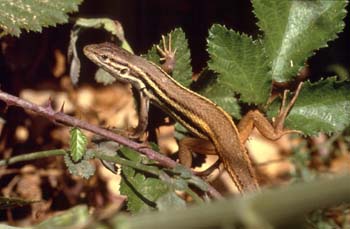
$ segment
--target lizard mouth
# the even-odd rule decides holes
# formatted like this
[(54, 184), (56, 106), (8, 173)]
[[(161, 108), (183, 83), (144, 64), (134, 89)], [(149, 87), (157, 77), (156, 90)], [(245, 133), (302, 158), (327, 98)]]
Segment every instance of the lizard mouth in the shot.
[(98, 57), (97, 52), (96, 54), (94, 50), (96, 50), (96, 45), (92, 44), (90, 45), (88, 45), (83, 48), (83, 52), (86, 57), (87, 57), (92, 61), (97, 64), (98, 64), (98, 60), (97, 62)]

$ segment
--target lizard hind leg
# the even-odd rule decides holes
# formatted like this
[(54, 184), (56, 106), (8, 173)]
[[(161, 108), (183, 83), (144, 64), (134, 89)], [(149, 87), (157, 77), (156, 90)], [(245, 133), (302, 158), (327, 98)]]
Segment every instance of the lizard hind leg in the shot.
[(295, 103), (298, 96), (302, 87), (302, 83), (300, 83), (297, 88), (294, 95), (288, 105), (286, 107), (286, 103), (288, 91), (284, 91), (281, 107), (277, 117), (275, 121), (271, 124), (267, 119), (260, 111), (256, 110), (249, 111), (240, 121), (238, 125), (237, 125), (240, 136), (241, 142), (244, 143), (248, 138), (253, 128), (256, 127), (262, 135), (268, 139), (272, 140), (276, 140), (286, 134), (295, 133), (302, 133), (301, 131), (295, 130), (284, 130), (284, 122), (288, 114)]

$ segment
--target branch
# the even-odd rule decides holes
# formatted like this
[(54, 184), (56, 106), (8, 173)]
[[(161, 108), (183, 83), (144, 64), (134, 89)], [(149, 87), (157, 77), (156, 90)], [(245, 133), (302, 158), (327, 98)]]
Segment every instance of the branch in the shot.
[[(0, 100), (2, 100), (9, 106), (15, 106), (24, 108), (24, 109), (32, 111), (40, 115), (45, 117), (53, 122), (59, 122), (67, 125), (81, 128), (87, 130), (103, 137), (119, 143), (128, 147), (146, 156), (150, 159), (156, 161), (162, 166), (170, 168), (175, 168), (178, 164), (173, 160), (151, 149), (146, 147), (142, 144), (134, 142), (127, 138), (114, 133), (110, 131), (75, 118), (58, 111), (54, 111), (51, 105), (50, 101), (44, 106), (39, 106), (30, 102), (15, 96), (9, 94), (2, 91), (0, 91)], [(215, 189), (212, 186), (208, 185), (208, 191), (210, 195), (216, 198), (220, 198), (221, 196), (219, 192)]]

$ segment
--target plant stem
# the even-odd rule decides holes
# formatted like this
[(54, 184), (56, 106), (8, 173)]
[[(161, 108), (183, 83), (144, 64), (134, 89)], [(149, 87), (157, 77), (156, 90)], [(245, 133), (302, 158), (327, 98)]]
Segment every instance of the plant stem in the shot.
[(34, 152), (26, 154), (24, 154), (16, 156), (6, 159), (0, 160), (0, 166), (2, 166), (14, 164), (20, 162), (28, 161), (38, 159), (47, 157), (52, 156), (56, 156), (60, 155), (62, 156), (66, 154), (67, 152), (66, 150), (60, 149), (54, 149), (56, 150), (51, 150)]
[[(160, 165), (165, 167), (174, 168), (178, 165), (175, 161), (166, 156), (159, 153), (149, 148), (142, 144), (133, 141), (127, 138), (110, 131), (75, 118), (58, 111), (54, 111), (51, 105), (51, 100), (44, 106), (39, 106), (28, 101), (1, 91), (0, 92), (0, 100), (2, 100), (9, 106), (15, 106), (24, 108), (24, 109), (32, 111), (38, 114), (47, 118), (53, 122), (59, 122), (65, 124), (69, 126), (78, 127), (87, 130), (103, 137), (119, 143), (147, 156), (149, 159), (157, 161)], [(215, 189), (212, 186), (208, 185), (208, 193), (215, 198), (221, 198), (221, 194)]]
[(153, 169), (152, 167), (143, 165), (144, 164), (134, 162), (126, 159), (124, 159), (118, 156), (110, 156), (103, 153), (104, 152), (95, 151), (95, 157), (102, 160), (110, 162), (113, 162), (118, 164), (123, 165), (130, 167), (134, 169), (140, 170), (147, 173), (154, 175), (159, 177), (160, 175), (159, 171), (156, 170), (158, 169)]

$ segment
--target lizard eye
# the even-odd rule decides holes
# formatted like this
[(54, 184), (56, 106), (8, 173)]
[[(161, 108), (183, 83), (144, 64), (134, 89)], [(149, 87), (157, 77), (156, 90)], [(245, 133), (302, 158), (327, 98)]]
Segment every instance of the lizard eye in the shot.
[(128, 68), (124, 68), (120, 70), (120, 74), (123, 75), (127, 74), (129, 71), (129, 69)]
[(101, 57), (103, 60), (107, 60), (108, 58), (108, 56), (106, 55), (101, 55)]

